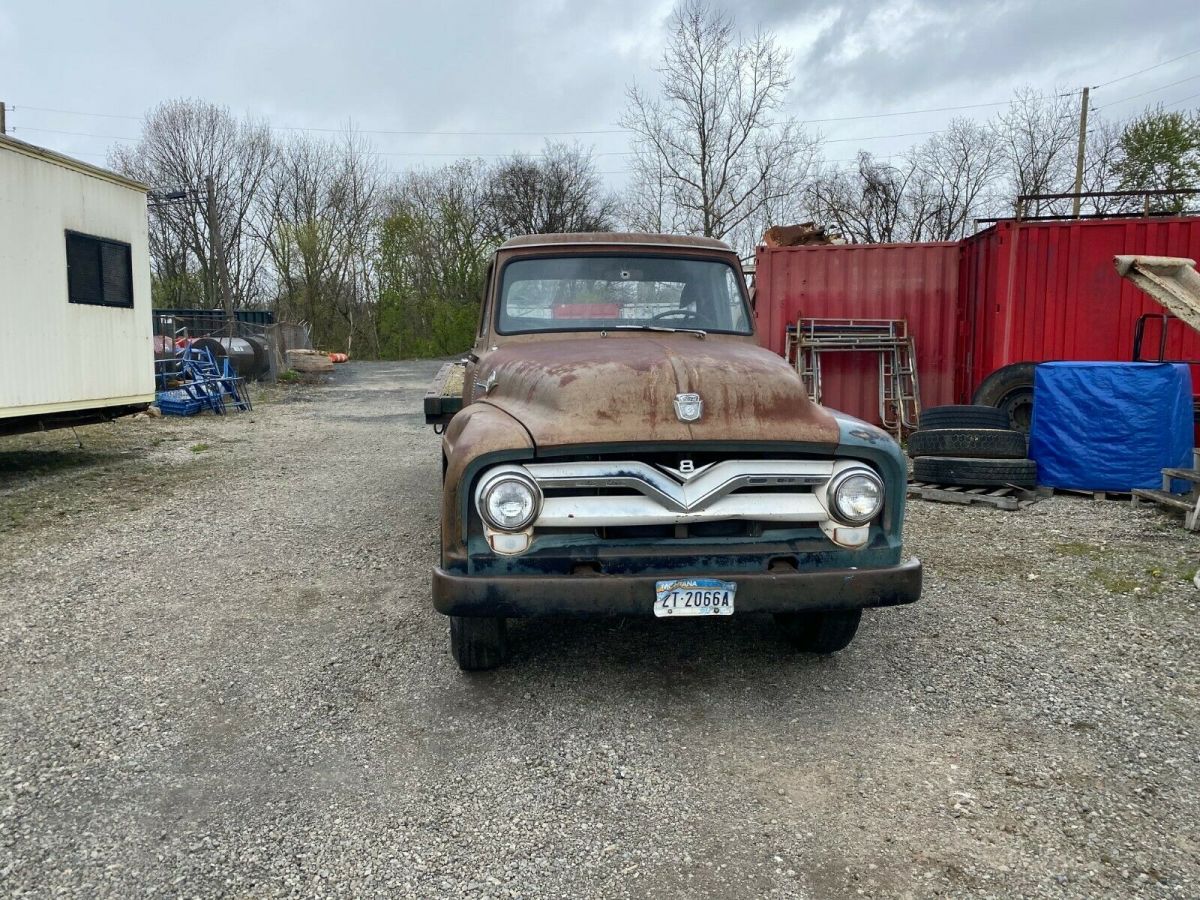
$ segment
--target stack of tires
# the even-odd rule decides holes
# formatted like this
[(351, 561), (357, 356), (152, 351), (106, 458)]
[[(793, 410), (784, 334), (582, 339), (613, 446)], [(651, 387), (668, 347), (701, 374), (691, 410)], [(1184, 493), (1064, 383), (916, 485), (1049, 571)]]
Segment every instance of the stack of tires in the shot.
[(914, 459), (913, 476), (915, 481), (936, 485), (971, 487), (993, 487), (1012, 486), (1026, 488), (1037, 487), (1037, 463), (1027, 458), (1027, 439), (1024, 433), (1011, 429), (1007, 412), (990, 406), (974, 405), (954, 405), (931, 408), (922, 412), (919, 430), (909, 435), (908, 454)]

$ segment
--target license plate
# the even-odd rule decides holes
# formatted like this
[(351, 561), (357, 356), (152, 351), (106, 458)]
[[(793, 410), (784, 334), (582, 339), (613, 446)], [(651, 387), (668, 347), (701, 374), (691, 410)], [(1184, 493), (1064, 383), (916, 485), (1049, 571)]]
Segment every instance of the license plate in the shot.
[(656, 581), (656, 594), (654, 613), (656, 617), (682, 616), (733, 615), (736, 583), (706, 578)]

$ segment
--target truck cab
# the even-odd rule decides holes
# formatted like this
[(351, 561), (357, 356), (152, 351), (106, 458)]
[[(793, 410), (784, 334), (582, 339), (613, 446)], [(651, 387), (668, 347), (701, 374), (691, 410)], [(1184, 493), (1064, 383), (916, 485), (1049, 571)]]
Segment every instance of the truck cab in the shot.
[(450, 618), (451, 651), (463, 670), (493, 669), (507, 658), (506, 619), (542, 615), (709, 617), (771, 613), (788, 639), (800, 649), (825, 654), (845, 648), (857, 631), (862, 609), (911, 603), (921, 594), (921, 563), (901, 556), (907, 466), (895, 441), (878, 428), (810, 403), (798, 374), (782, 358), (759, 346), (740, 260), (729, 246), (714, 239), (645, 234), (527, 235), (501, 245), (489, 270), (476, 342), (464, 360), (445, 366), (426, 400), (426, 420), (442, 432), (441, 559), (433, 574), (433, 606)]

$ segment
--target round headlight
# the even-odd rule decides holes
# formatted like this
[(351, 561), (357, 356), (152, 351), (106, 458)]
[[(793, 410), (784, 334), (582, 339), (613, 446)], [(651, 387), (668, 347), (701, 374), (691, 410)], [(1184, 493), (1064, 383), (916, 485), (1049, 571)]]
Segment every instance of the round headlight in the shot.
[(837, 517), (848, 524), (862, 525), (874, 518), (883, 506), (883, 484), (877, 476), (862, 472), (855, 472), (840, 480), (833, 493), (833, 503)]
[(514, 478), (500, 478), (488, 486), (480, 504), (480, 511), (489, 524), (496, 529), (506, 531), (521, 531), (535, 519), (538, 513), (539, 499), (536, 487), (522, 479)]

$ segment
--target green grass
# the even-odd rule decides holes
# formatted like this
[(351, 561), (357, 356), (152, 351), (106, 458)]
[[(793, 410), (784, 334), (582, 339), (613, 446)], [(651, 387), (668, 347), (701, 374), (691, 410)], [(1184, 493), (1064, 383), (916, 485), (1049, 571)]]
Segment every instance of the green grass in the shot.
[(204, 452), (210, 449), (210, 445), (206, 443), (197, 443), (190, 447), (191, 452), (196, 454)]
[(1123, 574), (1106, 569), (1092, 569), (1089, 578), (1112, 594), (1131, 594), (1135, 588), (1143, 586), (1140, 581)]
[(277, 382), (288, 383), (297, 383), (302, 381), (302, 376), (294, 370), (289, 369), (280, 373), (277, 377)]
[(1053, 548), (1055, 553), (1062, 556), (1076, 557), (1080, 557), (1100, 552), (1102, 548), (1096, 545), (1082, 542), (1066, 542), (1055, 544)]
[(1141, 594), (1158, 595), (1168, 586), (1191, 581), (1195, 573), (1195, 563), (1185, 563), (1174, 568), (1155, 566), (1143, 569), (1140, 573), (1130, 574), (1102, 568), (1094, 568), (1089, 574), (1089, 579), (1113, 594), (1131, 594), (1137, 589)]

